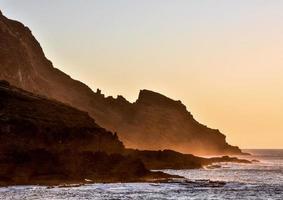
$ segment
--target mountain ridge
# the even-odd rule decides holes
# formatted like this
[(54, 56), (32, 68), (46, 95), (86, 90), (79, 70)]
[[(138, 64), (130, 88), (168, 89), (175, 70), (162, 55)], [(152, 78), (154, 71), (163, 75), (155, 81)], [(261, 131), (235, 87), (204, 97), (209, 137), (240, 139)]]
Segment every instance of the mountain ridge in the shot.
[(237, 147), (229, 145), (226, 141), (226, 136), (218, 130), (209, 128), (201, 124), (194, 119), (191, 113), (186, 110), (186, 106), (179, 101), (172, 100), (164, 95), (148, 90), (141, 90), (138, 99), (132, 104), (123, 97), (119, 95), (115, 98), (111, 96), (106, 98), (99, 89), (95, 92), (91, 90), (88, 86), (77, 80), (73, 79), (68, 75), (53, 66), (52, 62), (45, 57), (43, 50), (28, 28), (21, 23), (7, 18), (1, 14), (0, 17), (0, 79), (9, 81), (11, 84), (37, 94), (44, 95), (51, 99), (55, 99), (89, 113), (99, 125), (113, 132), (117, 132), (121, 139), (127, 147), (132, 148), (154, 150), (171, 149), (185, 153), (206, 154), (241, 154), (241, 150)]
[[(175, 177), (161, 172), (151, 172), (144, 165), (140, 159), (133, 156), (122, 155), (126, 149), (116, 134), (110, 132), (96, 124), (94, 120), (87, 113), (74, 108), (55, 100), (51, 100), (46, 98), (15, 87), (6, 82), (0, 80), (0, 186), (29, 184), (39, 184), (50, 185), (66, 183), (105, 182), (115, 182), (150, 181), (150, 179), (159, 179)], [(89, 181), (85, 181), (86, 177)]]
[(228, 162), (251, 163), (251, 161), (225, 156), (212, 158), (203, 158), (188, 154), (182, 154), (171, 150), (157, 151), (143, 151), (130, 149), (126, 149), (123, 144), (119, 139), (116, 133), (112, 133), (101, 127), (85, 112), (69, 106), (58, 101), (49, 99), (43, 96), (35, 94), (13, 86), (6, 81), (0, 81), (0, 186), (15, 185), (27, 185), (34, 184), (53, 185), (71, 183), (118, 182), (141, 182), (168, 181), (174, 178), (180, 178), (182, 177), (167, 174), (160, 172), (153, 172), (149, 170), (172, 169), (194, 169), (213, 164), (216, 162)]

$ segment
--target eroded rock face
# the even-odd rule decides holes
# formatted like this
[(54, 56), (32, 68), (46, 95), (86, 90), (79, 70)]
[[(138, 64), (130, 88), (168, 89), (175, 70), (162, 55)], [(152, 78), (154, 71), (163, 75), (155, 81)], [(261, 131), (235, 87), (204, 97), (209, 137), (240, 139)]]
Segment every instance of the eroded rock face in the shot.
[(217, 130), (211, 129), (197, 122), (181, 102), (172, 100), (160, 94), (146, 90), (141, 90), (139, 97), (135, 103), (130, 103), (120, 95), (116, 98), (110, 97), (104, 97), (100, 90), (93, 92), (89, 87), (82, 83), (73, 79), (69, 76), (57, 69), (53, 67), (52, 63), (46, 58), (40, 45), (33, 36), (30, 30), (22, 24), (16, 21), (11, 20), (0, 14), (0, 79), (8, 80), (11, 84), (29, 91), (52, 98), (70, 105), (87, 112), (95, 119), (98, 124), (107, 129), (117, 133), (127, 147), (143, 149), (159, 150), (168, 148), (187, 153), (208, 154), (237, 154), (241, 153), (239, 148), (226, 144), (225, 136)]
[[(147, 90), (141, 90), (137, 101), (133, 105), (134, 109), (134, 113), (131, 117), (131, 122), (128, 126), (121, 130), (122, 132), (126, 133), (128, 128), (136, 134), (133, 136), (138, 138), (138, 146), (142, 149), (149, 149), (153, 150), (160, 149), (172, 149), (181, 152), (199, 154), (236, 154), (241, 152), (237, 147), (233, 147), (226, 143), (225, 136), (217, 130), (206, 127), (195, 120), (191, 114), (181, 102), (182, 101), (175, 101), (163, 95)], [(126, 137), (131, 137), (130, 134)], [(133, 141), (134, 137), (130, 140)], [(151, 148), (152, 145), (155, 148)]]
[(83, 182), (86, 178), (96, 182), (136, 181), (143, 180), (144, 177), (170, 177), (169, 175), (158, 173), (158, 174), (150, 172), (139, 159), (132, 157), (128, 157), (123, 155), (125, 149), (122, 143), (116, 135), (97, 125), (91, 117), (86, 113), (78, 110), (55, 100), (50, 100), (23, 90), (12, 86), (6, 81), (0, 81), (0, 185), (25, 184), (57, 184), (69, 182)]
[(149, 181), (175, 177), (161, 172), (151, 172), (147, 169), (188, 169), (197, 168), (217, 162), (240, 162), (249, 163), (249, 161), (229, 157), (213, 158), (208, 159), (186, 154), (182, 154), (171, 150), (157, 151), (144, 151), (129, 149), (125, 149), (123, 144), (118, 138), (116, 133), (112, 133), (97, 125), (93, 119), (86, 113), (55, 100), (51, 100), (46, 98), (23, 90), (10, 85), (7, 81), (0, 81), (0, 185), (27, 184), (53, 184), (85, 182), (85, 178), (93, 181), (91, 182), (110, 182)]
[(124, 148), (123, 144), (116, 135), (98, 126), (92, 118), (86, 113), (55, 100), (50, 100), (38, 95), (33, 94), (9, 85), (7, 82), (0, 82), (0, 122), (1, 140), (6, 142), (0, 142), (0, 150), (4, 151), (12, 147), (19, 149), (29, 150), (34, 149), (47, 149), (56, 151), (59, 149), (63, 151), (72, 148), (76, 151), (103, 151), (109, 153), (118, 153), (122, 152)]

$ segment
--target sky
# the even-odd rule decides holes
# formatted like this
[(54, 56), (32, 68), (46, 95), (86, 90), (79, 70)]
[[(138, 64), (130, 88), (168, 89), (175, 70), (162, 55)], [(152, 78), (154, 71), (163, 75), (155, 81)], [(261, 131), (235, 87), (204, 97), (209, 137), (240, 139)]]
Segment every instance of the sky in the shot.
[(140, 89), (149, 89), (163, 94), (174, 99), (182, 101), (197, 120), (210, 127), (218, 129), (226, 135), (229, 143), (245, 148), (283, 148), (283, 1), (275, 0), (142, 0), (0, 0), (0, 9), (7, 17), (18, 20), (30, 28), (44, 50), (45, 54), (53, 63), (55, 67), (90, 86), (94, 90), (101, 88), (104, 94), (114, 96), (121, 94), (132, 102), (136, 100)]

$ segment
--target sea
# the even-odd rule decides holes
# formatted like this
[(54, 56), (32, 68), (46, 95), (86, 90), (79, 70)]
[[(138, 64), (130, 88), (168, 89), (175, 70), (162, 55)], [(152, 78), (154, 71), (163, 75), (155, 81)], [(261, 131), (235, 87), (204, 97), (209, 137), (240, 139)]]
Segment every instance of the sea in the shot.
[(177, 179), (168, 183), (125, 183), (103, 184), (90, 184), (77, 187), (57, 187), (51, 188), (43, 186), (20, 186), (4, 187), (0, 188), (0, 199), (15, 200), (31, 200), (35, 199), (58, 200), (74, 200), (95, 199), (100, 200), (117, 199), (128, 200), (145, 199), (143, 200), (156, 199), (165, 200), (170, 199), (175, 200), (196, 199), (234, 199), (239, 200), (243, 199), (256, 200), (266, 200), (270, 199), (283, 200), (283, 150), (245, 150), (253, 155), (241, 157), (251, 160), (256, 160), (260, 161), (250, 164), (228, 163), (222, 163), (202, 169), (190, 170), (162, 170), (167, 173), (184, 176), (186, 179)]

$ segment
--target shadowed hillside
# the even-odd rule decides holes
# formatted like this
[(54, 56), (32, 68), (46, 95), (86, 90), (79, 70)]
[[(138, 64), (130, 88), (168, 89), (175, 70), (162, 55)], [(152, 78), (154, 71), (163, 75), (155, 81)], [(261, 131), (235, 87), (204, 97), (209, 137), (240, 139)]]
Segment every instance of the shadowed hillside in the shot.
[(19, 184), (57, 184), (67, 182), (85, 182), (84, 179), (89, 179), (94, 182), (139, 181), (147, 180), (151, 178), (165, 178), (170, 176), (160, 172), (156, 173), (150, 172), (143, 164), (140, 160), (133, 157), (123, 156), (124, 146), (118, 139), (117, 135), (107, 131), (99, 126), (85, 113), (56, 101), (52, 101), (11, 86), (6, 82), (0, 81), (0, 185)]
[(46, 58), (40, 45), (33, 36), (29, 29), (19, 22), (8, 19), (0, 13), (0, 79), (9, 81), (11, 84), (37, 94), (43, 95), (60, 101), (87, 112), (95, 119), (98, 124), (113, 132), (117, 132), (126, 147), (133, 148), (156, 150), (165, 149), (172, 149), (186, 153), (209, 154), (241, 154), (240, 148), (227, 144), (225, 136), (217, 130), (209, 128), (197, 122), (180, 101), (175, 101), (157, 93), (147, 90), (141, 90), (137, 102), (130, 103), (120, 95), (116, 98), (110, 97), (105, 97), (100, 91), (94, 92), (86, 85), (78, 81), (74, 80), (69, 76), (57, 69), (53, 67), (52, 63)]
[(123, 182), (136, 181), (153, 181), (175, 177), (161, 172), (151, 172), (147, 169), (186, 169), (199, 168), (217, 162), (238, 162), (249, 163), (249, 161), (226, 157), (213, 158), (209, 159), (179, 153), (171, 150), (161, 151), (145, 151), (125, 149), (122, 142), (118, 139), (117, 135), (112, 133), (97, 125), (91, 117), (86, 113), (73, 108), (55, 100), (50, 100), (23, 90), (12, 86), (7, 81), (0, 81), (0, 185), (19, 184), (57, 184), (69, 182), (84, 182), (88, 178), (92, 182), (114, 182), (119, 181)]

